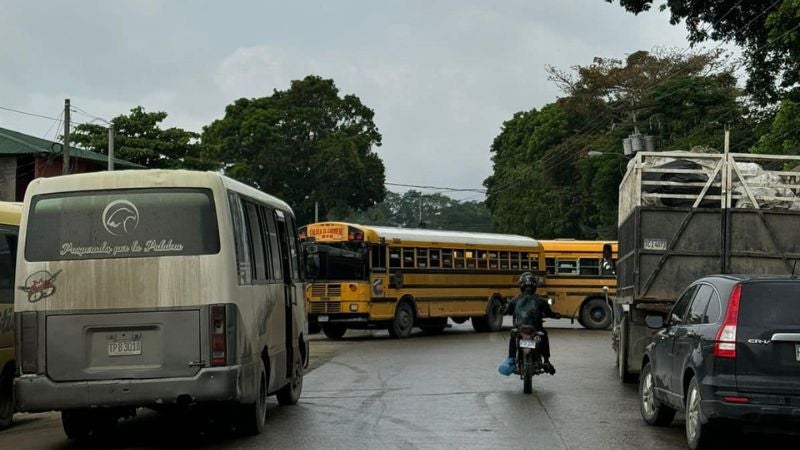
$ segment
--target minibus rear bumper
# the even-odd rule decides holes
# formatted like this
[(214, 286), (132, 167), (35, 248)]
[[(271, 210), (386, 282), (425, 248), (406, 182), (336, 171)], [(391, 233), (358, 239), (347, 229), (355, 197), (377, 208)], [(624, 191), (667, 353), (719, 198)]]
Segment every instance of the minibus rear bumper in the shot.
[(15, 389), (18, 412), (37, 412), (95, 407), (108, 407), (183, 404), (210, 401), (242, 401), (240, 366), (202, 368), (195, 376), (183, 378), (125, 379), (92, 381), (54, 382), (44, 375), (23, 375), (15, 379)]

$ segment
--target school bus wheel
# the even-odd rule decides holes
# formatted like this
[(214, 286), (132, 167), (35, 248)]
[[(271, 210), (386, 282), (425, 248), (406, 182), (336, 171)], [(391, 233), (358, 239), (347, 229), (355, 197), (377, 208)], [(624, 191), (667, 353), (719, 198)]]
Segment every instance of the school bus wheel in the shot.
[(404, 299), (397, 304), (394, 317), (388, 329), (390, 336), (394, 338), (405, 338), (409, 337), (414, 325), (414, 313), (410, 300)]
[(336, 340), (340, 339), (346, 334), (347, 328), (343, 326), (339, 325), (325, 325), (321, 327), (323, 332), (327, 338)]

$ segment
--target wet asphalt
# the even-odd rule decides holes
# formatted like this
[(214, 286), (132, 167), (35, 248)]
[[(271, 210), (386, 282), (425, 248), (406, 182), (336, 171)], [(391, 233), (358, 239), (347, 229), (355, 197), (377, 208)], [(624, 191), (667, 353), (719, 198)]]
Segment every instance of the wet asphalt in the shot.
[[(418, 334), (408, 340), (393, 340), (384, 332), (356, 332), (335, 343), (316, 336), (311, 346), (325, 357), (314, 361), (316, 368), (306, 375), (301, 403), (291, 407), (280, 407), (271, 399), (267, 429), (260, 436), (244, 437), (220, 425), (204, 421), (201, 411), (166, 415), (145, 411), (133, 420), (124, 421), (111, 439), (82, 445), (91, 448), (292, 448), (314, 449), (435, 448), (637, 449), (685, 449), (682, 415), (667, 429), (645, 426), (639, 414), (636, 386), (621, 384), (616, 377), (609, 332), (582, 330), (564, 320), (551, 323), (551, 343), (558, 374), (534, 377), (534, 394), (524, 395), (520, 378), (499, 376), (496, 368), (507, 352), (507, 332), (477, 334), (467, 324), (455, 326), (440, 336), (429, 337)], [(0, 434), (0, 449), (21, 448), (66, 449), (80, 447), (63, 436), (57, 414), (19, 416), (16, 426)], [(738, 439), (739, 444), (797, 447), (799, 439), (746, 434)]]

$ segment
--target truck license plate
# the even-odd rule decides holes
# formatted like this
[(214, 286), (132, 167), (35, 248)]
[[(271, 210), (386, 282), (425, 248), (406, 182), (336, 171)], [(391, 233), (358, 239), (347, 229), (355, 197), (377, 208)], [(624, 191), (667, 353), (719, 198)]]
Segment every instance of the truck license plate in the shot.
[(527, 348), (534, 349), (536, 348), (536, 344), (534, 340), (528, 339), (522, 339), (519, 344), (521, 348)]
[(108, 356), (118, 356), (141, 355), (142, 351), (141, 340), (122, 340), (118, 341), (110, 341), (108, 344)]
[(317, 317), (318, 322), (328, 322), (329, 319), (327, 315), (321, 315)]

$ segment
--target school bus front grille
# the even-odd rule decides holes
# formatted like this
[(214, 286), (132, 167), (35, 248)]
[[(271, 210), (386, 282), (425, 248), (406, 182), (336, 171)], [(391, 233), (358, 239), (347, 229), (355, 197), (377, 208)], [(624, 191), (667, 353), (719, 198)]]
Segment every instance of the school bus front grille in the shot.
[(324, 314), (337, 313), (341, 312), (341, 302), (310, 302), (310, 313), (319, 314)]
[(311, 288), (311, 293), (312, 297), (330, 298), (331, 297), (341, 297), (341, 284), (313, 284)]

